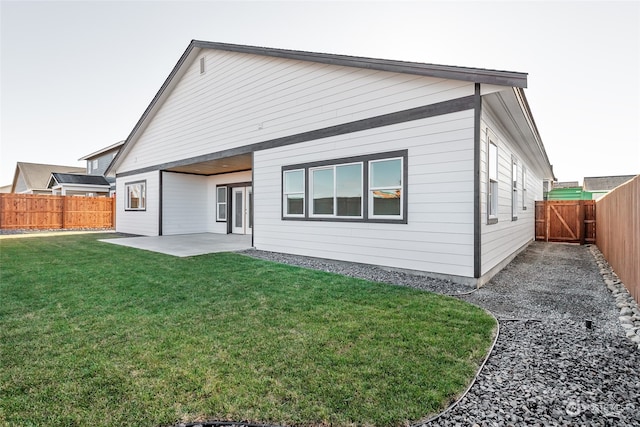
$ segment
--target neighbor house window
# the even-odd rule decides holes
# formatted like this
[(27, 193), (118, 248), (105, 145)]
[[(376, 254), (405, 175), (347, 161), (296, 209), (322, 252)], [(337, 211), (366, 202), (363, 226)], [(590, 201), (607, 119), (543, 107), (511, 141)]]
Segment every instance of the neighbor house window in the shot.
[(517, 220), (518, 200), (518, 193), (517, 186), (518, 188), (517, 176), (518, 178), (517, 169), (517, 160), (514, 158), (512, 158), (512, 221)]
[(489, 138), (488, 151), (488, 159), (487, 163), (488, 167), (488, 201), (487, 205), (488, 219), (489, 224), (498, 222), (498, 146)]
[(305, 212), (304, 208), (305, 204), (305, 173), (304, 169), (300, 169), (294, 170), (285, 171), (283, 175), (284, 179), (283, 186), (283, 208), (284, 216), (295, 217), (299, 217), (304, 216)]
[(140, 181), (139, 182), (125, 183), (126, 204), (126, 210), (146, 210), (146, 181)]
[(387, 153), (383, 153), (332, 160), (327, 160), (299, 165), (283, 166), (283, 190), (282, 201), (283, 219), (374, 222), (407, 222), (406, 213), (406, 170), (407, 149)]
[(403, 158), (372, 160), (369, 164), (369, 217), (396, 219), (402, 217), (403, 203)]
[(362, 217), (362, 190), (363, 186), (362, 169), (362, 163), (353, 163), (355, 164), (333, 165), (310, 169), (310, 191), (312, 195), (311, 216), (338, 217)]
[(98, 169), (99, 164), (98, 159), (96, 159), (92, 161), (92, 168), (94, 171)]
[(226, 221), (227, 217), (227, 186), (221, 186), (216, 188), (216, 221)]
[(527, 182), (526, 180), (527, 176), (527, 172), (525, 167), (523, 165), (522, 172), (522, 211), (527, 210)]

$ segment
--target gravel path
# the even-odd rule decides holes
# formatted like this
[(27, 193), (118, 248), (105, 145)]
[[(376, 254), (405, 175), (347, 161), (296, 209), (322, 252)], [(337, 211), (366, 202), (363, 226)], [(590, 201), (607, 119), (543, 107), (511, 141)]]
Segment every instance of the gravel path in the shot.
[[(447, 294), (459, 294), (459, 298), (488, 309), (500, 320), (500, 334), (493, 351), (469, 392), (457, 405), (426, 425), (431, 426), (505, 426), (514, 425), (541, 426), (572, 425), (599, 426), (640, 426), (640, 348), (628, 339), (619, 321), (616, 301), (607, 288), (590, 248), (582, 246), (535, 242), (481, 289), (465, 295), (471, 288), (445, 281), (370, 266), (250, 250), (244, 253), (255, 257), (427, 290)], [(586, 320), (591, 321), (592, 329), (586, 327)]]

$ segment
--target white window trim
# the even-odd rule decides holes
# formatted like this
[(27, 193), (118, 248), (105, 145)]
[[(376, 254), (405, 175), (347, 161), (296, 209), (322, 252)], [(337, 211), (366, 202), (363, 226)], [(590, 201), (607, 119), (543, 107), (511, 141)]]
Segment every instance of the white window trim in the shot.
[[(227, 203), (228, 195), (227, 186), (217, 186), (216, 189), (216, 221), (221, 222), (226, 222), (227, 220)], [(225, 198), (225, 202), (220, 202), (219, 199), (219, 190), (222, 190), (220, 189), (224, 189)], [(225, 208), (223, 209), (224, 214), (224, 218), (223, 219), (220, 215), (220, 206), (222, 206), (223, 204)]]
[(519, 207), (518, 200), (518, 162), (516, 158), (512, 157), (511, 177), (512, 187), (512, 193), (511, 191), (512, 197), (511, 203), (512, 209), (512, 221), (516, 221), (518, 218), (518, 205)]
[[(368, 200), (368, 217), (374, 219), (389, 219), (396, 220), (404, 218), (404, 199), (406, 196), (404, 193), (404, 157), (391, 157), (380, 159), (372, 160), (368, 162), (368, 166), (369, 182), (367, 188), (368, 192), (367, 196)], [(400, 186), (392, 186), (374, 187), (372, 184), (372, 175), (371, 170), (374, 163), (376, 163), (391, 160), (400, 160)], [(373, 192), (377, 190), (395, 190), (399, 188), (400, 190), (400, 211), (399, 215), (374, 215), (373, 202), (374, 201)]]
[[(309, 204), (310, 208), (309, 217), (314, 218), (335, 218), (358, 219), (363, 219), (364, 188), (364, 179), (363, 175), (364, 171), (364, 166), (363, 162), (354, 162), (350, 163), (345, 163), (309, 168)], [(337, 189), (338, 191), (337, 175), (336, 168), (344, 166), (349, 166), (352, 165), (360, 165), (361, 202), (360, 209), (360, 215), (346, 216), (337, 214), (338, 207), (337, 202)], [(315, 214), (313, 208), (314, 204), (313, 193), (314, 195), (313, 188), (314, 183), (313, 176), (314, 176), (313, 172), (319, 170), (332, 170), (333, 174), (333, 214)]]
[[(306, 192), (305, 194), (306, 179), (305, 168), (298, 168), (300, 169), (285, 170), (282, 174), (282, 192), (283, 196), (282, 201), (282, 208), (283, 216), (287, 218), (304, 218), (305, 216), (306, 202), (305, 204)], [(285, 177), (287, 173), (292, 173), (295, 172), (302, 172), (303, 182), (302, 181), (303, 191), (301, 192), (286, 192), (286, 181)], [(288, 195), (292, 195), (294, 194), (301, 194), (303, 202), (303, 209), (301, 214), (289, 214), (287, 211), (287, 207)]]
[[(137, 181), (133, 182), (125, 183), (125, 211), (146, 211), (146, 180), (141, 181)], [(135, 208), (131, 207), (130, 191), (129, 187), (134, 185), (141, 185), (141, 195), (140, 199), (142, 202), (139, 207)]]
[(523, 164), (522, 171), (522, 209), (523, 211), (527, 210), (527, 185), (526, 181), (527, 177), (527, 170), (525, 166)]
[[(495, 138), (488, 129), (487, 132), (487, 209), (487, 224), (493, 224), (498, 222), (499, 204), (498, 196), (499, 190), (499, 148)], [(496, 174), (495, 180), (491, 178), (492, 161), (495, 162)], [(491, 148), (492, 144), (495, 148), (495, 158), (491, 159)], [(492, 207), (495, 203), (495, 212), (492, 212)], [(494, 191), (492, 191), (492, 187), (494, 187)]]

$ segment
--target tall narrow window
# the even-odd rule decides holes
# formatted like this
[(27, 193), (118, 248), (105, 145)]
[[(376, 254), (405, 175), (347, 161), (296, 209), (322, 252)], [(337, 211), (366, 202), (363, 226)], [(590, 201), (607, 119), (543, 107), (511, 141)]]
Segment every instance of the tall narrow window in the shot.
[(337, 216), (342, 217), (362, 217), (362, 195), (363, 191), (362, 162), (355, 164), (336, 166), (336, 202)]
[(216, 221), (226, 221), (227, 217), (227, 186), (221, 186), (216, 188)]
[(125, 210), (146, 210), (146, 181), (140, 181), (138, 182), (126, 183), (125, 186), (126, 201)]
[(488, 220), (489, 225), (498, 221), (498, 147), (490, 138), (488, 146), (488, 202), (487, 204)]
[(311, 170), (311, 175), (310, 177), (312, 189), (312, 206), (311, 204), (312, 215), (334, 215), (334, 191), (335, 187), (334, 182), (334, 172), (333, 168), (321, 168), (319, 169)]
[(283, 176), (283, 210), (284, 216), (300, 217), (304, 215), (305, 183), (304, 169), (299, 169), (297, 170), (284, 171)]
[(522, 211), (527, 210), (527, 182), (526, 177), (527, 179), (527, 173), (526, 169), (523, 164), (522, 171)]
[(403, 158), (374, 160), (369, 163), (370, 167), (369, 174), (369, 217), (387, 218), (392, 219), (401, 218), (403, 213), (403, 196), (402, 192), (403, 186)]
[(206, 70), (205, 67), (205, 58), (203, 57), (201, 57), (199, 62), (200, 68), (200, 74), (204, 74)]
[(512, 158), (512, 221), (517, 220), (518, 202), (518, 185), (517, 160), (514, 158)]

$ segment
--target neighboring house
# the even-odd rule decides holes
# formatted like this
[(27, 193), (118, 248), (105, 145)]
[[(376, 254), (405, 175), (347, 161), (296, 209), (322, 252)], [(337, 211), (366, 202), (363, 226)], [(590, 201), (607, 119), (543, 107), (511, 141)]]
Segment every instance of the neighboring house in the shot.
[(49, 181), (53, 172), (68, 173), (84, 173), (84, 168), (59, 165), (41, 164), (36, 163), (18, 162), (15, 170), (13, 182), (11, 188), (11, 193), (34, 194), (52, 194), (52, 190), (48, 187)]
[(252, 233), (256, 249), (423, 271), (457, 281), (482, 285), (534, 239), (534, 201), (543, 199), (543, 183), (555, 179), (523, 90), (528, 81), (525, 73), (437, 65), (196, 41), (192, 41), (130, 134), (108, 171), (116, 173), (117, 231), (150, 236), (195, 233)]
[(51, 189), (53, 195), (79, 195), (92, 197), (105, 196), (110, 196), (110, 183), (101, 175), (95, 175), (77, 174), (52, 172), (47, 188)]
[(115, 173), (105, 174), (109, 166), (121, 148), (125, 141), (123, 140), (78, 159), (81, 161), (86, 161), (86, 173), (90, 175), (100, 175), (104, 176), (111, 186), (110, 191), (112, 195), (115, 191)]
[(11, 193), (12, 186), (10, 183), (9, 185), (1, 186), (0, 187), (0, 193)]
[(591, 200), (591, 193), (584, 191), (578, 181), (571, 181), (569, 182), (554, 182), (551, 189), (546, 196), (546, 200)]
[(588, 177), (583, 178), (583, 188), (585, 192), (590, 192), (594, 201), (602, 197), (617, 187), (634, 178), (637, 175), (623, 175), (621, 176)]

